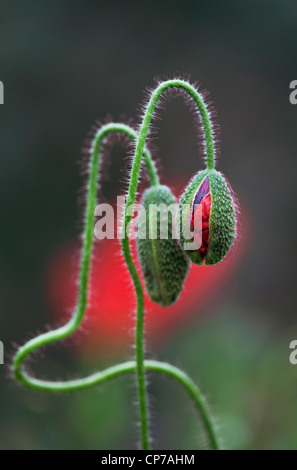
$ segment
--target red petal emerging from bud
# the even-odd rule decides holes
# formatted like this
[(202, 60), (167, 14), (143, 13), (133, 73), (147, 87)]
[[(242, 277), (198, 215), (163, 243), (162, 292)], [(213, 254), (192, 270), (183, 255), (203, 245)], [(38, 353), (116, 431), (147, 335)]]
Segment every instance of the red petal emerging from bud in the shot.
[[(199, 248), (200, 255), (204, 258), (207, 254), (209, 242), (209, 221), (211, 205), (211, 196), (209, 190), (209, 181), (207, 176), (200, 186), (196, 194), (194, 201), (193, 210), (192, 209), (191, 227), (192, 231), (194, 228), (194, 240)], [(195, 225), (194, 221), (198, 221), (199, 230), (195, 230)]]
[(211, 196), (209, 192), (202, 200), (200, 204), (202, 207), (202, 243), (200, 249), (200, 253), (202, 257), (205, 257), (207, 253), (208, 249), (209, 239), (209, 222), (211, 203)]

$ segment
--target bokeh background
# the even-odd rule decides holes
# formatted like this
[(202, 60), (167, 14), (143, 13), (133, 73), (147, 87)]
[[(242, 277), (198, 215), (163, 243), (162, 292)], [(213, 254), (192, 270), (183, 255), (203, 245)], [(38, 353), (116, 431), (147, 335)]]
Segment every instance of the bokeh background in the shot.
[[(293, 0), (229, 1), (140, 2), (56, 1), (2, 2), (0, 20), (0, 77), (5, 87), (5, 104), (0, 107), (1, 202), (0, 337), (5, 347), (5, 365), (0, 365), (0, 449), (115, 449), (136, 448), (138, 439), (133, 377), (120, 378), (98, 389), (67, 396), (49, 396), (25, 390), (10, 380), (9, 365), (15, 346), (57, 321), (57, 292), (64, 290), (64, 278), (59, 277), (59, 261), (78, 237), (81, 229), (82, 209), (77, 203), (82, 185), (79, 165), (81, 145), (95, 119), (104, 120), (109, 113), (115, 119), (138, 118), (145, 87), (154, 85), (154, 76), (172, 77), (174, 73), (188, 74), (209, 90), (218, 113), (222, 139), (222, 149), (219, 167), (227, 176), (238, 195), (243, 209), (243, 248), (226, 283), (222, 274), (214, 284), (201, 288), (199, 277), (190, 287), (191, 311), (182, 304), (171, 320), (169, 314), (160, 335), (157, 326), (148, 341), (148, 350), (153, 357), (166, 360), (183, 367), (199, 382), (217, 417), (226, 447), (232, 449), (297, 449), (297, 367), (289, 363), (289, 343), (297, 337), (296, 302), (296, 233), (297, 107), (289, 103), (289, 83), (296, 78), (297, 4)], [(150, 401), (155, 449), (188, 449), (206, 445), (192, 405), (175, 383), (153, 376), (150, 380)], [(175, 181), (181, 188), (201, 166), (190, 112), (179, 97), (167, 103), (156, 141), (164, 182)], [(81, 339), (48, 349), (32, 368), (44, 378), (78, 376), (132, 356), (132, 348), (126, 344), (116, 347), (111, 329), (100, 336), (100, 314), (98, 310), (98, 341), (92, 337), (92, 348), (87, 348), (88, 328)], [(127, 154), (119, 145), (110, 152), (112, 160), (103, 190), (104, 196), (112, 199), (125, 189)], [(117, 288), (111, 272), (108, 279), (112, 288), (110, 321)], [(109, 261), (105, 260), (101, 268), (104, 272)], [(118, 264), (113, 260), (114, 274)]]

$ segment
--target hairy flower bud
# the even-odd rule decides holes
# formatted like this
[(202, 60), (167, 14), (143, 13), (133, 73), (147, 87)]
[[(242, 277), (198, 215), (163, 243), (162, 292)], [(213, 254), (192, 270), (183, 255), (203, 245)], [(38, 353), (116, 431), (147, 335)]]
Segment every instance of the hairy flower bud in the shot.
[(164, 307), (175, 303), (179, 296), (189, 269), (189, 261), (184, 252), (180, 247), (177, 241), (173, 236), (173, 228), (174, 212), (176, 208), (176, 198), (167, 186), (158, 184), (150, 187), (144, 193), (141, 202), (143, 210), (140, 211), (138, 221), (138, 231), (137, 246), (138, 256), (143, 275), (146, 288), (151, 299)]
[[(232, 191), (226, 179), (223, 174), (214, 169), (210, 170), (206, 169), (197, 173), (192, 179), (184, 191), (180, 199), (178, 214), (178, 221), (180, 229), (180, 244), (184, 248), (186, 253), (193, 262), (201, 265), (204, 261), (206, 265), (215, 264), (222, 261), (234, 243), (237, 233), (237, 224), (236, 205)], [(194, 247), (187, 249), (186, 244), (190, 241), (194, 242)], [(184, 228), (189, 230), (185, 232)]]

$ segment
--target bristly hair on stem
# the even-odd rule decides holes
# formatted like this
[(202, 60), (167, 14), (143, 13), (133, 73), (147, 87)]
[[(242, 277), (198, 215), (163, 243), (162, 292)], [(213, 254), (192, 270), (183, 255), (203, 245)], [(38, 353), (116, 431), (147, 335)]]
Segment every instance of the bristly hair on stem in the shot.
[(168, 90), (175, 89), (179, 89), (187, 94), (190, 100), (194, 103), (197, 115), (199, 114), (203, 131), (205, 154), (206, 169), (211, 170), (215, 168), (215, 154), (214, 133), (210, 116), (207, 107), (201, 95), (195, 87), (186, 81), (178, 79), (172, 79), (160, 83), (151, 93), (148, 101), (145, 107), (141, 123), (138, 130), (138, 136), (136, 140), (135, 149), (130, 177), (127, 199), (122, 230), (122, 237), (121, 244), (124, 257), (134, 284), (137, 300), (136, 329), (135, 339), (136, 365), (138, 392), (140, 422), (141, 428), (141, 441), (143, 450), (149, 449), (150, 443), (146, 379), (144, 361), (145, 357), (144, 350), (144, 296), (141, 283), (140, 278), (132, 257), (127, 235), (127, 228), (131, 221), (132, 217), (131, 212), (127, 208), (134, 207), (139, 180), (142, 158), (146, 143), (149, 136), (151, 122), (155, 114), (160, 99)]
[[(157, 126), (155, 126), (156, 121), (162, 117), (167, 101), (176, 98), (182, 98), (189, 109), (193, 117), (193, 124), (196, 132), (197, 144), (200, 152), (199, 156), (203, 158), (206, 164), (206, 156), (205, 133), (204, 125), (201, 118), (201, 113), (197, 107), (197, 103), (185, 88), (179, 86), (177, 87), (168, 87), (161, 95), (156, 105), (150, 126), (148, 135), (149, 139), (154, 138), (158, 130)], [(152, 93), (163, 83), (170, 82), (177, 80), (181, 83), (186, 83), (196, 90), (204, 104), (207, 112), (211, 127), (213, 146), (213, 157), (215, 161), (219, 160), (221, 147), (220, 136), (220, 127), (217, 120), (217, 112), (214, 106), (209, 92), (203, 88), (197, 81), (194, 82), (190, 81), (190, 76), (178, 73), (173, 80), (163, 77), (155, 77), (155, 87), (147, 87), (145, 91), (145, 102), (140, 106), (141, 120), (143, 116)]]
[[(160, 83), (152, 92), (144, 112), (143, 119), (138, 131), (122, 123), (107, 123), (98, 129), (93, 139), (91, 147), (87, 187), (87, 195), (79, 277), (78, 284), (78, 299), (77, 304), (69, 321), (60, 327), (37, 336), (19, 348), (14, 357), (12, 367), (15, 378), (26, 387), (35, 390), (53, 393), (63, 393), (77, 391), (97, 385), (117, 376), (136, 371), (141, 434), (141, 449), (150, 449), (150, 438), (147, 400), (146, 371), (149, 370), (172, 377), (182, 385), (194, 402), (200, 414), (212, 448), (217, 450), (222, 448), (214, 421), (206, 402), (197, 385), (181, 370), (168, 364), (157, 361), (146, 360), (144, 352), (144, 295), (140, 278), (131, 253), (129, 239), (126, 235), (128, 226), (132, 217), (126, 209), (135, 204), (142, 160), (144, 160), (151, 185), (158, 184), (159, 179), (156, 167), (147, 148), (147, 142), (151, 121), (155, 113), (156, 108), (162, 95), (172, 89), (178, 89), (187, 94), (195, 106), (196, 111), (201, 117), (206, 157), (207, 168), (212, 169), (215, 165), (214, 130), (208, 110), (203, 98), (193, 85), (182, 79), (173, 79)], [(60, 381), (40, 380), (26, 371), (25, 362), (28, 356), (43, 347), (66, 338), (73, 334), (80, 326), (84, 317), (88, 302), (88, 288), (93, 241), (94, 214), (100, 177), (100, 168), (102, 157), (102, 146), (111, 133), (123, 133), (136, 144), (129, 179), (129, 185), (122, 229), (122, 252), (134, 284), (137, 300), (135, 340), (136, 361), (129, 361), (79, 379), (66, 381)]]

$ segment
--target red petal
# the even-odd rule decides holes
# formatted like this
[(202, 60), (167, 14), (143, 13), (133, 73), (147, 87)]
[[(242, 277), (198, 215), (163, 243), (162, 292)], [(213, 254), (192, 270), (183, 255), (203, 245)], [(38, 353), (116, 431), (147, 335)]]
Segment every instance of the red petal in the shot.
[(209, 242), (209, 221), (211, 205), (211, 196), (209, 192), (207, 195), (203, 197), (197, 208), (195, 205), (192, 215), (192, 225), (194, 228), (194, 223), (195, 217), (200, 223), (200, 216), (201, 218), (201, 226), (199, 225), (199, 229), (201, 228), (201, 230), (194, 231), (194, 239), (196, 243), (200, 253), (203, 258), (206, 256), (208, 250)]

